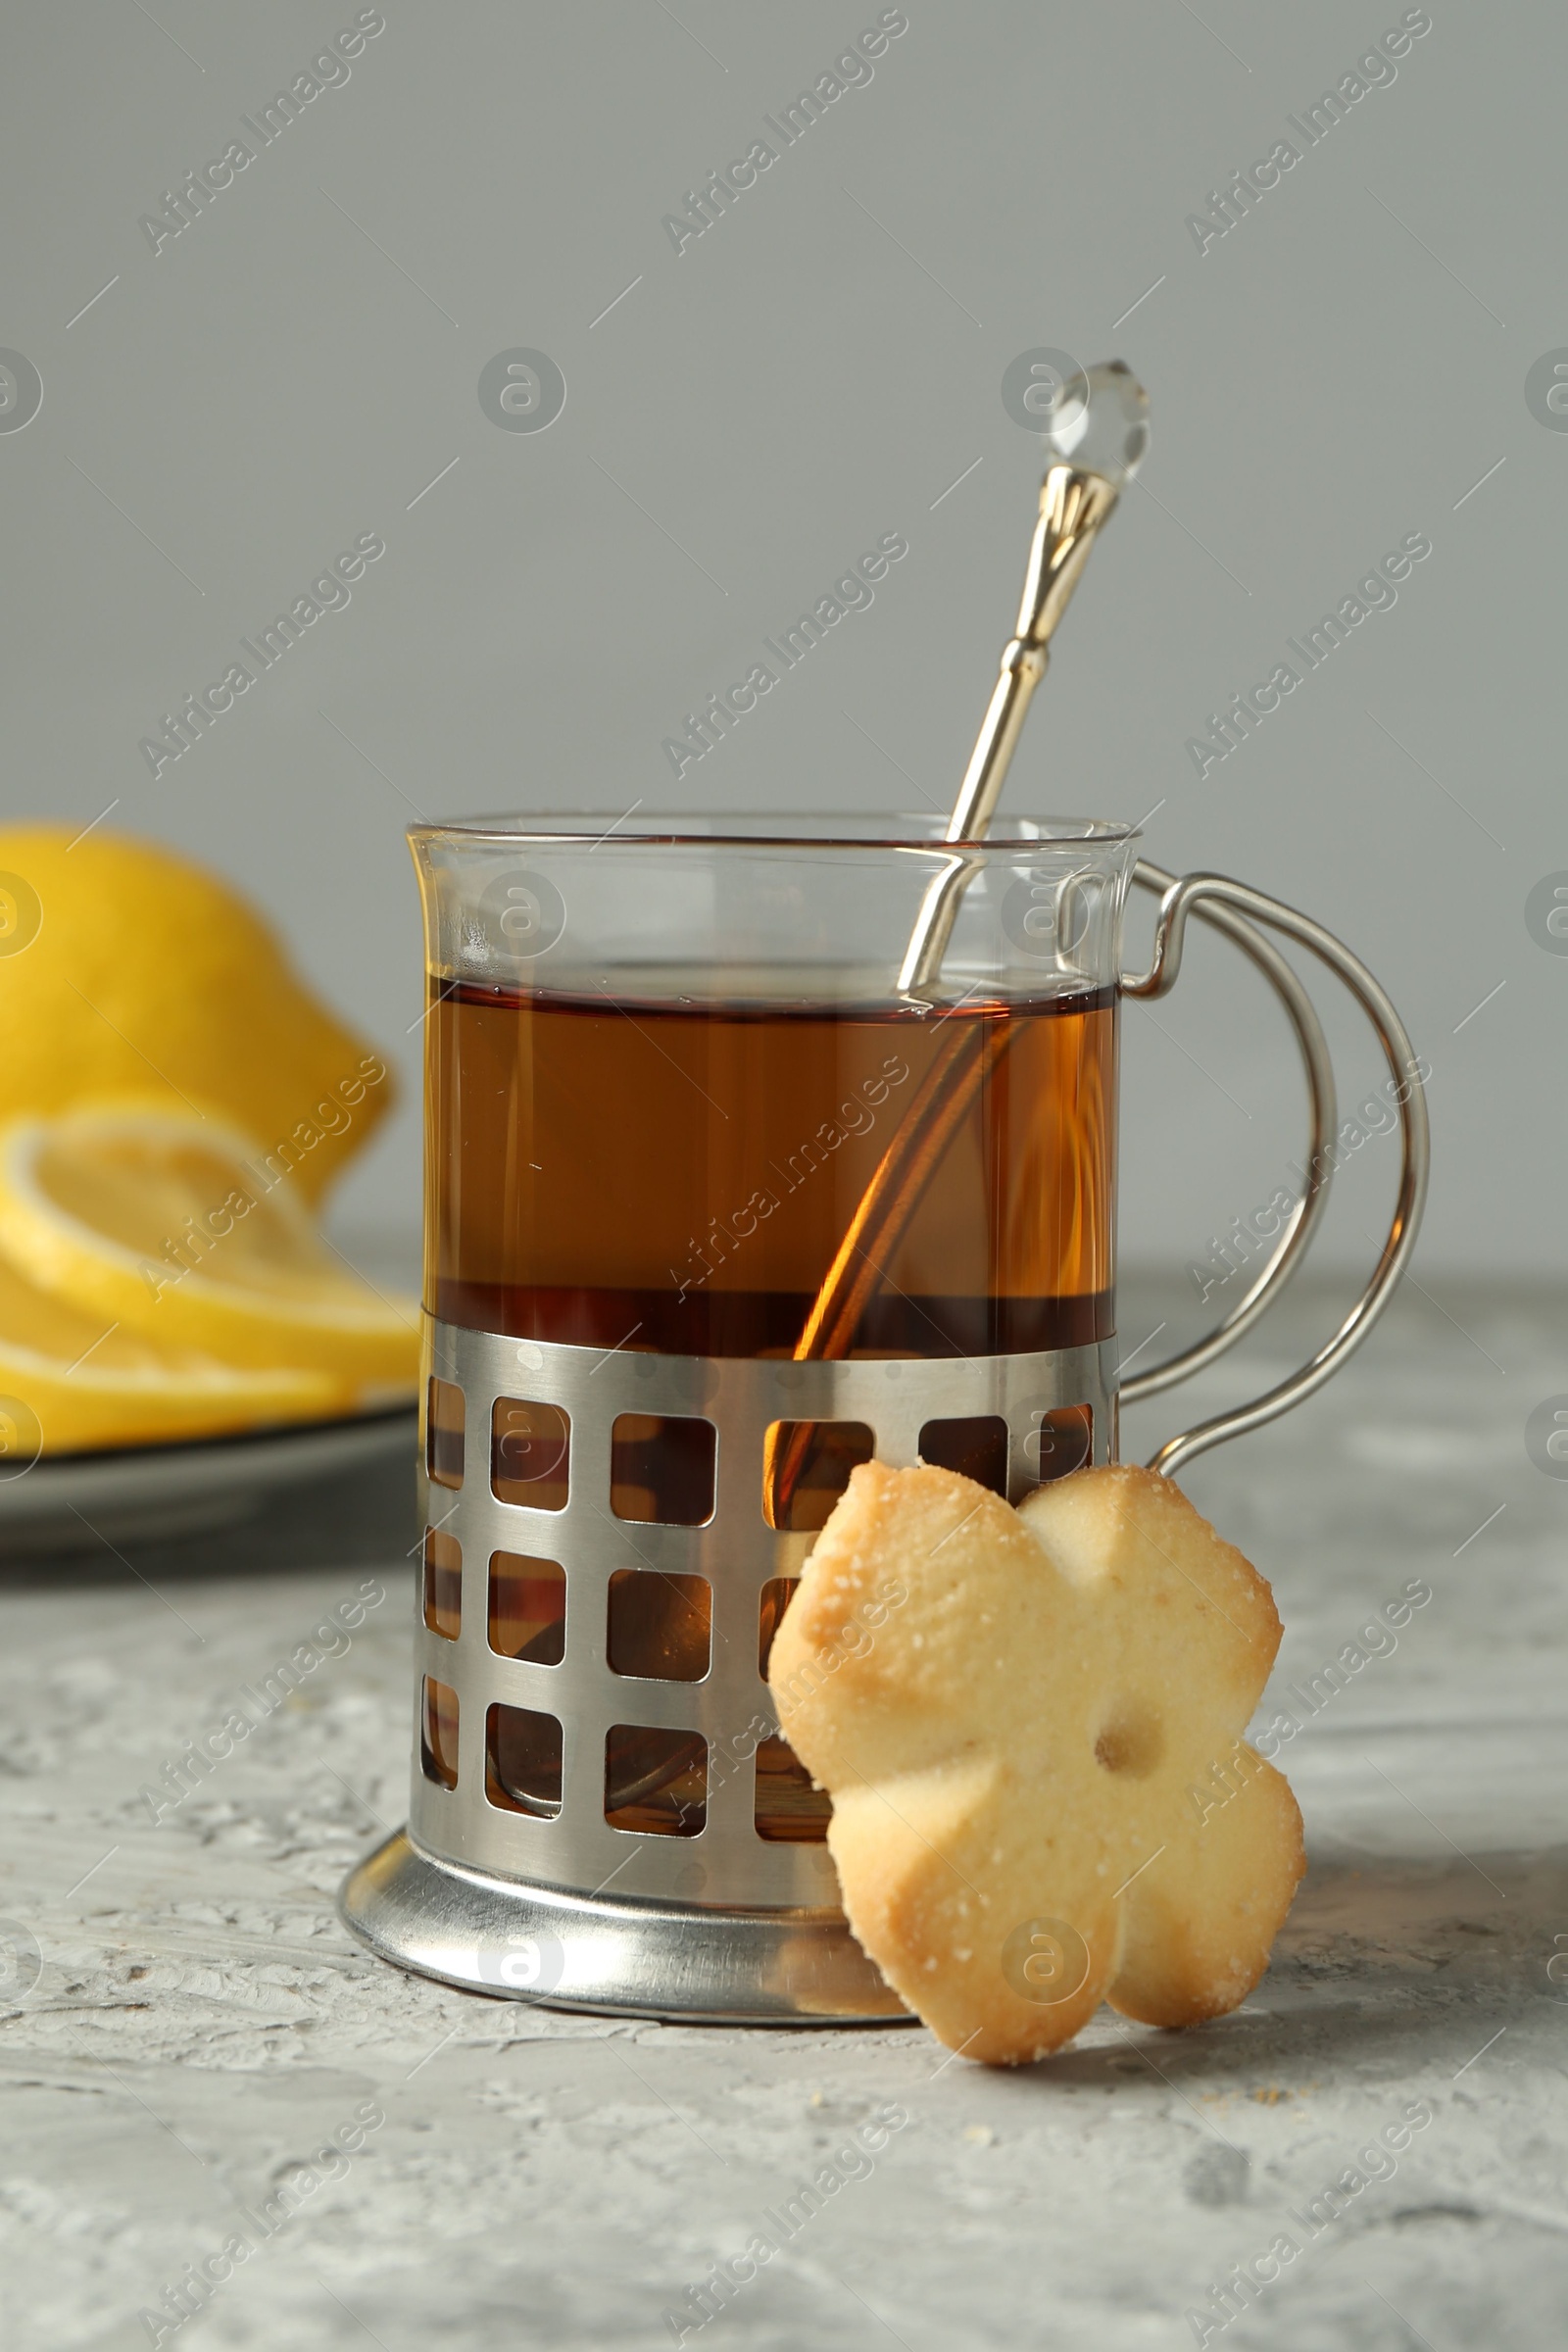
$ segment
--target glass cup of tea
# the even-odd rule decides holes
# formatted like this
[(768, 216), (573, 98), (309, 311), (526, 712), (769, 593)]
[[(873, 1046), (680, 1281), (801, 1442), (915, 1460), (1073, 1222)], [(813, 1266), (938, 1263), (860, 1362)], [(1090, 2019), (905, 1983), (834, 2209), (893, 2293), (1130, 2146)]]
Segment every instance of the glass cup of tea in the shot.
[[(603, 819), (545, 815), (411, 827), (425, 920), (424, 1541), (419, 1581), (411, 1823), (346, 1882), (344, 1917), (378, 1951), (451, 1983), (603, 2011), (716, 2019), (896, 2019), (904, 2014), (844, 1925), (824, 1836), (829, 1807), (780, 1738), (765, 1678), (769, 1644), (819, 1531), (858, 1462), (939, 1463), (1017, 1501), (1039, 1484), (1116, 1457), (1118, 1401), (1152, 1395), (1212, 1360), (1256, 1321), (1294, 1270), (1326, 1201), (1336, 1129), (1333, 1073), (1312, 1000), (1269, 933), (1304, 948), (1350, 988), (1381, 1039), (1400, 1111), (1404, 1156), (1395, 1219), (1369, 1287), (1333, 1340), (1270, 1394), (1168, 1442), (1153, 1460), (1163, 1470), (1284, 1410), (1330, 1376), (1386, 1304), (1413, 1243), (1427, 1170), (1423, 1066), (1371, 973), (1313, 920), (1222, 876), (1173, 877), (1138, 859), (1136, 830), (1096, 821), (1010, 819), (981, 842), (946, 843), (937, 821), (879, 817)], [(1223, 931), (1278, 990), (1300, 1050), (1311, 1117), (1306, 1182), (1266, 1266), (1215, 1333), (1165, 1365), (1117, 1381), (1115, 1208), (1119, 1003), (1174, 984), (1190, 913)], [(1123, 911), (1135, 883), (1159, 898), (1150, 969), (1122, 972)], [(944, 899), (941, 968), (916, 991), (900, 983), (909, 941), (935, 895)]]

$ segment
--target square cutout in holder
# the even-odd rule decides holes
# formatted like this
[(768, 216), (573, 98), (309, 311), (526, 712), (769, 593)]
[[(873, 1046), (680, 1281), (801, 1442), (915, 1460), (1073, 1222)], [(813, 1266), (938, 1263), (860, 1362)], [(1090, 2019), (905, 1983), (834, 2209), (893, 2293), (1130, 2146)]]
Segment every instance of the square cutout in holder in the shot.
[(827, 1792), (814, 1787), (808, 1772), (783, 1738), (775, 1735), (762, 1740), (757, 1748), (754, 1817), (757, 1836), (770, 1842), (823, 1842), (833, 1808)]
[(1006, 1421), (1000, 1415), (982, 1415), (929, 1421), (921, 1428), (917, 1451), (922, 1462), (962, 1475), (1004, 1496), (1007, 1494), (1008, 1432)]
[(539, 1665), (556, 1666), (564, 1659), (565, 1641), (566, 1582), (562, 1566), (552, 1561), (498, 1550), (491, 1555), (488, 1596), (488, 1644), (497, 1654)]
[(564, 1739), (561, 1722), (549, 1713), (494, 1702), (487, 1712), (485, 1793), (491, 1806), (545, 1819), (555, 1819), (562, 1807)]
[[(763, 1476), (762, 1512), (767, 1526), (786, 1532), (817, 1532), (823, 1527), (847, 1486), (854, 1467), (873, 1459), (876, 1444), (870, 1427), (857, 1422), (779, 1422), (769, 1426), (764, 1455), (772, 1474)], [(782, 1502), (777, 1489), (785, 1488)]]
[(775, 1577), (767, 1580), (762, 1587), (760, 1601), (759, 1640), (759, 1674), (766, 1681), (771, 1648), (779, 1626), (801, 1581), (798, 1577)]
[(607, 1733), (605, 1817), (610, 1827), (642, 1836), (697, 1837), (706, 1827), (708, 1785), (708, 1741), (700, 1733), (617, 1723)]
[(431, 1482), (453, 1491), (462, 1488), (465, 1464), (465, 1397), (461, 1388), (432, 1376), (427, 1383), (426, 1415), (426, 1471)]
[(612, 1573), (609, 1587), (607, 1659), (612, 1671), (622, 1676), (686, 1683), (702, 1681), (710, 1670), (712, 1587), (704, 1576), (628, 1568)]
[(611, 1505), (616, 1517), (636, 1523), (692, 1526), (707, 1524), (714, 1510), (717, 1432), (712, 1423), (702, 1417), (622, 1414), (614, 1420), (612, 1436)]
[(1093, 1407), (1085, 1404), (1056, 1407), (1031, 1415), (1031, 1425), (1020, 1441), (1020, 1476), (1014, 1486), (1020, 1495), (1040, 1485), (1067, 1477), (1091, 1461), (1093, 1448)]
[(570, 1437), (569, 1415), (560, 1406), (504, 1396), (496, 1398), (492, 1412), (491, 1452), (491, 1488), (498, 1500), (514, 1505), (555, 1511), (564, 1508), (568, 1494)]
[(422, 1689), (420, 1761), (425, 1779), (449, 1790), (456, 1788), (458, 1776), (459, 1732), (459, 1703), (454, 1690), (431, 1677), (424, 1677)]
[(458, 1641), (461, 1632), (462, 1555), (459, 1540), (434, 1527), (425, 1531), (423, 1549), (423, 1616), (426, 1627), (448, 1641)]

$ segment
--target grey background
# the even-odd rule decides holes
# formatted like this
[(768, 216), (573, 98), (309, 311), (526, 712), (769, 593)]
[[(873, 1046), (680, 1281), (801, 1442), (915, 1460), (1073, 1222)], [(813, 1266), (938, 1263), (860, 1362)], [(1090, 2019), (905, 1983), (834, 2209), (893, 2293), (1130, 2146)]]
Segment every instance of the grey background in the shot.
[[(10, 229), (0, 337), (42, 371), (42, 412), (0, 445), (8, 691), (2, 808), (152, 833), (238, 878), (277, 919), (312, 982), (400, 1057), (405, 1106), (338, 1196), (346, 1226), (412, 1232), (417, 1201), (417, 912), (401, 828), (416, 808), (914, 806), (950, 798), (1011, 616), (1038, 475), (1038, 451), (1002, 409), (1002, 371), (1030, 345), (1127, 359), (1152, 390), (1154, 448), (1081, 590), (1012, 775), (1011, 807), (1139, 817), (1157, 860), (1233, 871), (1312, 910), (1368, 956), (1431, 1059), (1437, 1169), (1423, 1259), (1435, 1269), (1554, 1266), (1563, 1123), (1557, 1065), (1568, 965), (1526, 933), (1525, 898), (1568, 858), (1554, 710), (1567, 441), (1526, 409), (1527, 369), (1568, 338), (1561, 268), (1560, 113), (1568, 25), (1558, 10), (1434, 3), (1432, 30), (1242, 224), (1200, 256), (1183, 221), (1226, 172), (1267, 149), (1401, 11), (1159, 0), (1083, 8), (909, 0), (909, 29), (713, 229), (677, 256), (660, 222), (878, 15), (838, 1), (414, 8), (399, 0), (351, 71), (155, 258), (137, 219), (297, 74), (354, 8), (63, 0), (10, 17), (0, 194)], [(1281, 1182), (1301, 1131), (1286, 1033), (1250, 979), (1205, 946), (1170, 1004), (1128, 1015), (1123, 1250), (1176, 1268)], [(734, 735), (677, 784), (660, 742), (885, 531), (911, 553)], [(179, 764), (151, 779), (136, 742), (364, 530), (383, 532), (388, 554)], [(1435, 552), (1241, 752), (1199, 781), (1183, 744), (1411, 530)], [(566, 376), (566, 407), (546, 433), (501, 432), (478, 407), (480, 368), (513, 346), (543, 349)], [(1359, 1154), (1327, 1236), (1330, 1260), (1348, 1269), (1393, 1192), (1393, 1148)], [(1348, 1092), (1379, 1069), (1347, 1021)]]

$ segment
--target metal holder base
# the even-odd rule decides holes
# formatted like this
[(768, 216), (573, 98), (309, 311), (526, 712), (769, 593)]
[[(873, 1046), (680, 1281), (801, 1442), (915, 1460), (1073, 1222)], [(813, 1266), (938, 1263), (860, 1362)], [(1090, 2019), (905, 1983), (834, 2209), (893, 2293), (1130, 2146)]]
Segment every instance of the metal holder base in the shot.
[(457, 1987), (562, 2009), (677, 2021), (761, 2025), (894, 2025), (913, 2022), (835, 1911), (722, 1911), (681, 1904), (621, 1901), (501, 1881), (435, 1859), (416, 1846), (403, 1830), (353, 1870), (339, 1893), (339, 1911), (347, 1926), (381, 1958)]
[[(457, 1986), (604, 2013), (752, 2023), (898, 2022), (906, 2013), (848, 1931), (827, 1843), (770, 1831), (762, 1776), (777, 1725), (761, 1653), (762, 1602), (780, 1578), (798, 1578), (815, 1538), (765, 1524), (762, 1470), (769, 1428), (805, 1420), (858, 1425), (880, 1460), (907, 1466), (954, 1418), (989, 1417), (1006, 1441), (1009, 1489), (1032, 1489), (1055, 1440), (1047, 1416), (1070, 1406), (1074, 1438), (1101, 1462), (1114, 1455), (1114, 1340), (1038, 1354), (920, 1359), (703, 1359), (531, 1342), (430, 1322), (426, 1372), (461, 1395), (461, 1446), (437, 1460), (428, 1497), (432, 1535), (457, 1561), (445, 1607), (416, 1606), (416, 1724), (409, 1827), (352, 1874), (340, 1896), (344, 1921), (382, 1956)], [(642, 1489), (617, 1490), (612, 1472), (618, 1427), (646, 1434), (707, 1426), (712, 1466), (711, 1509), (698, 1525), (620, 1516), (615, 1501), (643, 1510)], [(695, 1680), (662, 1676), (658, 1659), (618, 1657), (612, 1631), (617, 1592), (679, 1578), (703, 1580), (709, 1591), (708, 1657)], [(611, 1797), (611, 1759), (626, 1727), (658, 1751), (701, 1758), (701, 1810), (620, 1827)], [(564, 1617), (552, 1663), (494, 1646), (496, 1562), (564, 1575)], [(555, 1432), (549, 1478), (515, 1479), (494, 1432), (515, 1409)], [(520, 1781), (500, 1745), (521, 1722), (537, 1757), (554, 1744), (554, 1785)], [(438, 1757), (421, 1735), (432, 1690), (447, 1728)]]

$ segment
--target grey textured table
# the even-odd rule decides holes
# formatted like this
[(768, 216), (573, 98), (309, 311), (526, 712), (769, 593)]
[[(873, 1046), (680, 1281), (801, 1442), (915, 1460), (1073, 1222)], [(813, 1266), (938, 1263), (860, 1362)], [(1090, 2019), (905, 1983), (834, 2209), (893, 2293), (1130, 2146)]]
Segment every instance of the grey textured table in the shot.
[[(1560, 2345), (1568, 2334), (1568, 1726), (1563, 1690), (1567, 1490), (1525, 1453), (1529, 1410), (1568, 1384), (1565, 1300), (1432, 1286), (1408, 1293), (1351, 1372), (1292, 1420), (1194, 1466), (1188, 1492), (1273, 1580), (1288, 1630), (1271, 1696), (1308, 1720), (1280, 1756), (1303, 1802), (1313, 1867), (1263, 1984), (1237, 2015), (1182, 2036), (1127, 2027), (1107, 2013), (1055, 2062), (1007, 2075), (950, 2060), (923, 2031), (771, 2033), (609, 2025), (449, 1992), (375, 1963), (335, 1923), (332, 1895), (344, 1868), (404, 1814), (413, 1491), (324, 1489), (214, 1544), (9, 1570), (0, 1580), (7, 1685), (0, 1746), (0, 1909), (21, 1931), (24, 1969), (0, 1997), (0, 2332), (7, 2347), (240, 2346), (442, 2348), (687, 2343), (1158, 2348), (1198, 2341), (1297, 2351)], [(387, 1595), (232, 1757), (156, 1825), (139, 1790), (368, 1580)], [(1229, 1367), (1145, 1415), (1129, 1453), (1175, 1424), (1175, 1404), (1243, 1395), (1325, 1324), (1322, 1296), (1302, 1291)], [(1413, 1578), (1433, 1596), (1312, 1715), (1302, 1689)], [(704, 2326), (687, 2292), (761, 2232), (785, 2241)], [(802, 2192), (869, 2118), (889, 2109), (905, 2121), (809, 2211)], [(238, 2236), (253, 2249), (179, 2326), (167, 2295)], [(1148, 1294), (1124, 1300), (1123, 1329), (1166, 1311)], [(1232, 2318), (1209, 2291), (1250, 2264)]]

